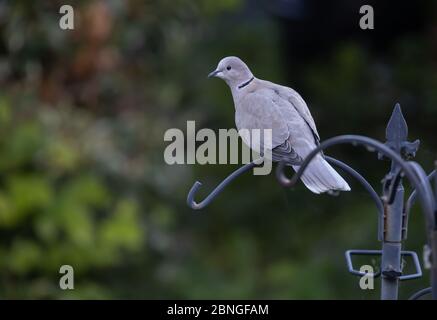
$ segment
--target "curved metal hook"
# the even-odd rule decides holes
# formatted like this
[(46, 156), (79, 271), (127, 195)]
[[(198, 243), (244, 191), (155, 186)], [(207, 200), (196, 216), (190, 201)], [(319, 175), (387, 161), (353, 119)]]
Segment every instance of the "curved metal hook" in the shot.
[(346, 172), (356, 179), (366, 190), (369, 193), (373, 200), (378, 210), (380, 215), (382, 216), (384, 210), (382, 202), (378, 194), (365, 178), (359, 173), (357, 171), (341, 161), (338, 160), (328, 156), (325, 156), (325, 159), (332, 164)]
[(310, 152), (302, 163), (296, 174), (290, 179), (285, 175), (284, 170), (285, 164), (281, 163), (278, 165), (276, 173), (279, 181), (283, 186), (289, 187), (294, 185), (302, 175), (306, 168), (315, 156), (325, 149), (332, 146), (342, 144), (362, 145), (372, 150), (376, 150), (391, 160), (400, 167), (413, 186), (418, 190), (425, 217), (429, 225), (435, 227), (434, 206), (433, 196), (429, 194), (430, 185), (427, 180), (429, 188), (425, 187), (423, 183), (420, 180), (412, 165), (410, 165), (411, 162), (403, 160), (397, 153), (379, 141), (364, 136), (354, 135), (342, 135), (326, 140)]
[(230, 183), (236, 178), (245, 172), (261, 164), (262, 162), (262, 157), (250, 163), (246, 164), (233, 172), (220, 183), (204, 200), (198, 203), (194, 200), (194, 198), (199, 188), (201, 187), (202, 183), (198, 181), (196, 181), (190, 190), (187, 197), (187, 205), (193, 209), (198, 210), (202, 209), (211, 203), (218, 194)]
[[(243, 173), (249, 170), (257, 165), (256, 163), (260, 161), (259, 159), (253, 162), (242, 167), (238, 169), (230, 175), (211, 192), (202, 202), (198, 203), (194, 200), (195, 195), (203, 183), (196, 181), (190, 190), (187, 199), (187, 203), (191, 208), (196, 210), (201, 209), (205, 207), (210, 204), (215, 197), (233, 180)], [(374, 201), (378, 211), (382, 214), (383, 210), (383, 206), (379, 196), (373, 188), (362, 175), (352, 168), (343, 162), (334, 158), (328, 156), (324, 156), (326, 160), (335, 166), (343, 170), (359, 181), (362, 186), (368, 191)]]
[(432, 292), (432, 287), (428, 287), (420, 290), (413, 294), (408, 300), (417, 300), (423, 296), (427, 294), (433, 293)]
[[(409, 214), (417, 198), (417, 191), (415, 188), (410, 195), (406, 203), (405, 208), (405, 212), (407, 217), (409, 217)], [(433, 170), (427, 177), (428, 181), (430, 181), (434, 178), (436, 174), (436, 170)]]
[[(418, 163), (414, 162), (410, 162), (410, 164), (418, 177), (422, 187), (426, 193), (421, 197), (425, 196), (427, 197), (429, 201), (434, 202), (434, 196), (430, 182), (428, 179), (428, 177), (423, 169)], [(435, 207), (434, 210), (433, 219), (426, 221), (427, 225), (428, 228), (432, 228), (437, 231), (437, 211)]]

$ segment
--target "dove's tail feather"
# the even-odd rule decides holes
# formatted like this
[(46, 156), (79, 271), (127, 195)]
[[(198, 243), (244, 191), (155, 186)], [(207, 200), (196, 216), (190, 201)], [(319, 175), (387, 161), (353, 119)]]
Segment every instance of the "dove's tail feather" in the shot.
[[(317, 156), (310, 162), (306, 169), (301, 177), (302, 181), (309, 190), (317, 194), (322, 193), (333, 190), (346, 191), (350, 191), (351, 189), (348, 184), (332, 167), (322, 156)], [(293, 166), (294, 170), (298, 170), (300, 166)]]

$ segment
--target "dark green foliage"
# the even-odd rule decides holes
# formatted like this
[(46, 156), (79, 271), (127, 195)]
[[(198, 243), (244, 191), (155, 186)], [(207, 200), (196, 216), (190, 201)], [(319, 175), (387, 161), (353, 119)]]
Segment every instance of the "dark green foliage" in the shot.
[[(437, 116), (437, 78), (435, 19), (431, 21), (427, 34), (401, 37), (385, 57), (373, 52), (358, 41), (340, 43), (320, 61), (297, 65), (292, 72), (285, 68), (279, 25), (260, 8), (249, 10), (242, 0), (131, 1), (70, 1), (76, 11), (76, 31), (61, 31), (58, 26), (60, 1), (13, 1), (0, 5), (0, 298), (378, 298), (378, 289), (368, 293), (360, 290), (357, 279), (347, 273), (343, 253), (348, 248), (378, 249), (376, 212), (369, 197), (355, 182), (351, 181), (353, 192), (336, 197), (313, 195), (300, 184), (295, 190), (284, 190), (273, 176), (244, 176), (228, 187), (212, 205), (201, 212), (194, 212), (185, 205), (186, 194), (196, 178), (203, 181), (202, 197), (236, 166), (168, 166), (163, 162), (164, 131), (175, 126), (184, 130), (186, 120), (196, 120), (198, 128), (234, 128), (234, 112), (230, 92), (224, 83), (205, 77), (225, 55), (239, 55), (246, 61), (256, 76), (293, 87), (305, 97), (316, 120), (322, 139), (346, 133), (362, 134), (383, 140), (386, 122), (396, 101), (400, 102), (410, 128), (410, 138), (423, 140), (417, 158), (429, 170), (436, 155), (435, 132)], [(330, 150), (329, 154), (345, 161), (362, 173), (379, 190), (379, 182), (390, 166), (364, 150), (344, 147)], [(406, 249), (420, 251), (424, 242), (424, 225), (419, 211), (414, 211)], [(75, 269), (75, 290), (66, 292), (59, 289), (59, 266), (70, 263)], [(401, 298), (429, 283), (425, 278), (401, 286)]]

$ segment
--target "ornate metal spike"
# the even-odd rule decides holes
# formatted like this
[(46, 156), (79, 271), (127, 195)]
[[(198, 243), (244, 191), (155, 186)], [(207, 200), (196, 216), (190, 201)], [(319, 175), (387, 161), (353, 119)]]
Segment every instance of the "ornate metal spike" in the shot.
[[(389, 121), (386, 128), (386, 138), (387, 140), (386, 145), (396, 152), (402, 155), (406, 159), (410, 159), (414, 157), (420, 145), (420, 141), (416, 140), (412, 142), (407, 141), (408, 135), (408, 127), (406, 121), (404, 117), (399, 103), (396, 103)], [(379, 152), (378, 156), (379, 160), (384, 158)]]

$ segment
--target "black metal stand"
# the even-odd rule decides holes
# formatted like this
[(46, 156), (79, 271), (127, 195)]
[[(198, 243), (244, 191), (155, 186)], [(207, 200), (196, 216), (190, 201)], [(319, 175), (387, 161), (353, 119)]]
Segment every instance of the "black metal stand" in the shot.
[[(324, 141), (305, 158), (297, 172), (289, 179), (285, 174), (286, 167), (284, 163), (279, 163), (276, 173), (279, 183), (285, 187), (293, 187), (299, 180), (311, 160), (322, 151), (334, 145), (347, 144), (366, 146), (367, 150), (373, 152), (377, 151), (380, 159), (385, 158), (391, 160), (391, 167), (390, 171), (383, 180), (383, 194), (380, 198), (373, 188), (358, 172), (339, 160), (325, 156), (326, 160), (355, 178), (368, 192), (371, 196), (377, 209), (379, 222), (378, 238), (382, 243), (382, 250), (349, 250), (345, 253), (349, 272), (355, 275), (361, 276), (365, 275), (354, 269), (352, 262), (352, 256), (357, 254), (364, 255), (382, 255), (381, 272), (374, 274), (374, 277), (381, 276), (381, 299), (398, 299), (398, 281), (409, 280), (421, 277), (422, 273), (416, 253), (411, 251), (402, 251), (402, 243), (407, 237), (408, 218), (412, 207), (418, 197), (421, 204), (426, 223), (427, 245), (429, 254), (424, 266), (429, 266), (431, 274), (431, 287), (420, 291), (410, 298), (415, 299), (431, 292), (433, 300), (437, 298), (437, 194), (433, 192), (430, 181), (434, 178), (437, 193), (437, 176), (434, 171), (427, 176), (419, 164), (409, 160), (414, 157), (419, 145), (419, 141), (407, 142), (408, 128), (398, 103), (396, 105), (387, 126), (386, 133), (387, 142), (385, 144), (365, 136), (351, 135), (338, 136)], [(221, 191), (231, 182), (240, 175), (256, 166), (261, 160), (257, 160), (242, 167), (231, 174), (221, 183), (200, 203), (195, 202), (194, 198), (201, 184), (199, 181), (195, 183), (188, 194), (187, 203), (192, 209), (201, 209), (210, 204)], [(412, 256), (416, 270), (413, 274), (403, 275), (401, 261), (402, 256)], [(403, 178), (408, 179), (414, 189), (404, 206), (404, 189), (402, 183)]]

